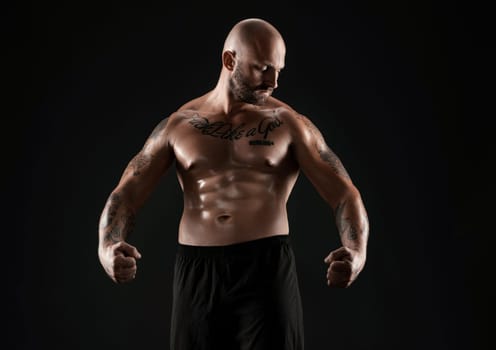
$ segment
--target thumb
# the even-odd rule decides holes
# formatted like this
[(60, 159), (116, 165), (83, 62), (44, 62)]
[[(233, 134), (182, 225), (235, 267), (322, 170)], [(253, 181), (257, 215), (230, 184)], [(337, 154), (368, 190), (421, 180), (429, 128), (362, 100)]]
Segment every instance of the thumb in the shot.
[(137, 248), (125, 242), (121, 242), (117, 248), (116, 249), (117, 251), (122, 253), (126, 256), (130, 256), (136, 258), (136, 259), (140, 259), (141, 257), (141, 255), (137, 249)]
[(325, 259), (325, 263), (330, 263), (333, 261), (337, 261), (350, 260), (351, 256), (349, 250), (345, 247), (343, 246), (331, 252)]
[(331, 254), (330, 254), (326, 257), (325, 257), (324, 261), (325, 263), (329, 263), (331, 260)]
[(328, 264), (332, 262), (336, 257), (336, 250), (334, 250), (329, 253), (327, 257), (325, 257), (324, 262)]

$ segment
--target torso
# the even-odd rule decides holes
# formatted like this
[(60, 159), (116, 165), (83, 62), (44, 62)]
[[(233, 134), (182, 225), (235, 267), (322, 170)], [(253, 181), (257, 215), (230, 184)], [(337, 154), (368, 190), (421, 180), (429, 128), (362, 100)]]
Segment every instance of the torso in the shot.
[(194, 245), (226, 245), (276, 235), (289, 233), (286, 205), (287, 201), (298, 175), (298, 167), (291, 153), (291, 134), (287, 125), (288, 109), (274, 102), (264, 107), (250, 106), (228, 117), (202, 109), (201, 104), (194, 104), (180, 110), (171, 117), (168, 125), (170, 141), (176, 160), (177, 177), (184, 193), (184, 207), (179, 229), (178, 241), (183, 244)]

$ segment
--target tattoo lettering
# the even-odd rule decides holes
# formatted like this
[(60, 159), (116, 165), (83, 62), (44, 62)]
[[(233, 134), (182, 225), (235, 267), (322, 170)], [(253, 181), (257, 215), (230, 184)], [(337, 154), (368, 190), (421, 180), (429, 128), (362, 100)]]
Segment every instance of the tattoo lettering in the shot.
[(231, 123), (222, 121), (210, 122), (207, 118), (196, 115), (189, 122), (192, 126), (199, 130), (202, 134), (217, 138), (233, 141), (239, 140), (243, 138), (254, 137), (258, 136), (263, 138), (263, 140), (254, 140), (257, 142), (252, 142), (253, 140), (248, 143), (251, 145), (273, 145), (273, 141), (267, 140), (268, 136), (284, 123), (279, 118), (275, 117), (267, 117), (262, 119), (257, 126), (249, 129), (245, 128), (246, 123), (242, 123), (238, 125), (234, 125)]
[(232, 141), (240, 139), (243, 135), (244, 131), (243, 126), (245, 125), (244, 123), (234, 127), (231, 123), (220, 121), (211, 123), (208, 119), (203, 117), (195, 116), (189, 123), (199, 130), (200, 130), (203, 135), (211, 136), (217, 138), (226, 139)]
[(259, 122), (258, 128), (258, 132), (259, 134), (263, 134), (265, 136), (262, 138), (266, 139), (269, 133), (273, 131), (277, 128), (281, 126), (283, 124), (281, 120), (279, 118), (275, 117), (267, 117), (263, 119)]

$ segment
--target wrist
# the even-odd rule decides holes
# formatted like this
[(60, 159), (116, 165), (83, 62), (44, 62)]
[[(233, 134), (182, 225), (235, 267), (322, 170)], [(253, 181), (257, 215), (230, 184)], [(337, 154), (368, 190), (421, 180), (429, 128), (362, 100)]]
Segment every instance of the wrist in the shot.
[(100, 242), (98, 246), (98, 254), (101, 255), (102, 255), (108, 252), (108, 251), (115, 242)]

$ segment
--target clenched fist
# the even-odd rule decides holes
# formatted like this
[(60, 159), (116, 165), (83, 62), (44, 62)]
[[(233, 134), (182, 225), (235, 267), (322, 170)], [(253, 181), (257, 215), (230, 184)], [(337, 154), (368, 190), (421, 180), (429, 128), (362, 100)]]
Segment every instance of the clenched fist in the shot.
[(140, 259), (141, 255), (135, 247), (123, 241), (104, 247), (99, 247), (99, 258), (102, 265), (109, 277), (116, 283), (124, 283), (132, 281), (135, 278), (137, 269), (136, 259)]
[(329, 265), (327, 272), (327, 283), (329, 287), (345, 288), (351, 285), (363, 268), (365, 261), (365, 257), (357, 251), (351, 249), (346, 247), (340, 247), (332, 252), (325, 258), (324, 262)]

